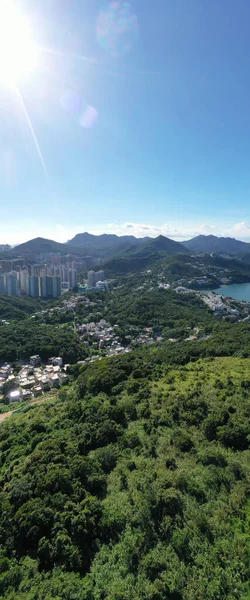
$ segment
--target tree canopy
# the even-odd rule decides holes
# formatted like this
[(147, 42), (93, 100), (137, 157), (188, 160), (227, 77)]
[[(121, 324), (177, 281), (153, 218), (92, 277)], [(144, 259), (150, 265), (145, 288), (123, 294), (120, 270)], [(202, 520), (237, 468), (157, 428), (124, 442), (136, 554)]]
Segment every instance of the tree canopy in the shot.
[(0, 499), (1, 507), (0, 538), (2, 550), (0, 565), (0, 595), (8, 600), (61, 598), (72, 600), (127, 599), (176, 600), (240, 600), (247, 591), (249, 572), (249, 499), (250, 426), (248, 417), (250, 409), (249, 358), (205, 358), (182, 366), (172, 365), (165, 361), (142, 360), (142, 354), (136, 353), (76, 369), (76, 382), (72, 389), (62, 394), (58, 400), (9, 419), (0, 428)]

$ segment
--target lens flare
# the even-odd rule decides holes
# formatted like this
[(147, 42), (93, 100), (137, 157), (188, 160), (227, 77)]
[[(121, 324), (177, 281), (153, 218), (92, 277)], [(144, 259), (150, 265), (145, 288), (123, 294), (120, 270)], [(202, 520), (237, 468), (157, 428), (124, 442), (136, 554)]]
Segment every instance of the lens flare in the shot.
[(61, 99), (61, 103), (63, 108), (68, 112), (77, 114), (81, 111), (82, 105), (82, 99), (80, 93), (72, 89), (65, 89), (63, 93)]
[(101, 46), (110, 54), (117, 57), (126, 55), (129, 51), (130, 52), (136, 41), (138, 32), (138, 20), (129, 2), (119, 1), (114, 1), (106, 4), (99, 14), (96, 30), (97, 34), (97, 38)]
[(86, 129), (90, 129), (96, 122), (98, 118), (98, 111), (93, 107), (89, 105), (83, 113), (80, 118), (80, 126)]

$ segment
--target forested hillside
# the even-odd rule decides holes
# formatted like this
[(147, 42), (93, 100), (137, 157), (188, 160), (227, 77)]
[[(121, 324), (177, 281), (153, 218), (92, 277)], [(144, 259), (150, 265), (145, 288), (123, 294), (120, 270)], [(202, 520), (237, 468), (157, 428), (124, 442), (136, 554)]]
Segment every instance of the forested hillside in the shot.
[(181, 366), (171, 365), (161, 351), (152, 349), (74, 369), (78, 378), (72, 390), (61, 392), (58, 400), (14, 417), (0, 427), (0, 458), (1, 511), (0, 532), (2, 548), (1, 560), (0, 595), (7, 600), (37, 599), (108, 600), (197, 600), (242, 599), (248, 588), (250, 539), (249, 532), (250, 396), (249, 359), (231, 358), (206, 358)]
[(70, 362), (73, 363), (86, 357), (86, 351), (79, 337), (72, 329), (43, 324), (34, 322), (28, 319), (26, 319), (17, 323), (13, 323), (6, 327), (0, 327), (0, 361), (15, 361), (18, 359), (26, 359), (35, 354), (39, 354), (43, 361), (47, 361), (49, 357), (56, 355), (60, 355), (66, 363)]
[[(109, 293), (91, 294), (75, 303), (75, 310), (41, 310), (44, 306), (25, 299), (4, 300), (6, 311), (13, 315), (9, 325), (0, 327), (0, 358), (12, 360), (39, 352), (44, 360), (57, 353), (70, 363), (68, 385), (55, 395), (42, 397), (37, 405), (20, 405), (19, 411), (0, 424), (0, 597), (10, 600), (198, 600), (245, 600), (250, 597), (250, 507), (249, 503), (250, 449), (250, 322), (231, 322), (215, 316), (202, 300), (193, 293), (180, 294), (170, 289), (159, 288), (158, 271), (116, 279)], [(124, 344), (122, 355), (110, 358), (98, 354), (94, 362), (74, 364), (92, 352), (78, 333), (75, 325), (104, 319), (114, 328)], [(150, 344), (139, 344), (139, 338), (150, 339)], [(164, 268), (180, 264), (171, 260)], [(243, 317), (247, 307), (240, 307)]]
[[(43, 300), (26, 297), (12, 297), (2, 296), (0, 299), (0, 361), (15, 361), (19, 359), (27, 360), (32, 354), (39, 354), (43, 361), (47, 361), (50, 356), (57, 355), (62, 355), (64, 362), (73, 363), (86, 357), (86, 351), (79, 337), (72, 328), (65, 325), (68, 321), (73, 321), (73, 316), (65, 313), (58, 320), (55, 313), (48, 313), (50, 308), (55, 308), (60, 301), (56, 300), (43, 301)], [(8, 321), (8, 325), (1, 323), (2, 319)], [(46, 315), (44, 317), (38, 316), (42, 314)]]
[(28, 297), (18, 297), (0, 296), (0, 319), (20, 320), (30, 315), (36, 311), (45, 307), (49, 304), (41, 300)]

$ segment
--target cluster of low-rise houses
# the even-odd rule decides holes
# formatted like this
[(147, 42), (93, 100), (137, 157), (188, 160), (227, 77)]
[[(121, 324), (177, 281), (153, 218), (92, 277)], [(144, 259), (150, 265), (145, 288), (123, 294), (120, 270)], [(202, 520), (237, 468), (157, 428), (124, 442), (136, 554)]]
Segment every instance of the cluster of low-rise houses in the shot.
[[(201, 292), (196, 290), (192, 290), (183, 286), (178, 286), (174, 289), (177, 293), (188, 294), (192, 293), (198, 296), (214, 313), (215, 317), (227, 317), (233, 321), (240, 320), (241, 311), (231, 305), (231, 301), (230, 299), (211, 291)], [(247, 308), (247, 303), (236, 301), (242, 311), (249, 313), (250, 307)]]
[(106, 355), (111, 356), (120, 353), (126, 349), (121, 345), (119, 337), (116, 331), (119, 325), (109, 326), (105, 319), (101, 319), (98, 323), (92, 322), (87, 324), (77, 325), (76, 328), (83, 342), (87, 347), (91, 346), (95, 350), (100, 350), (107, 349)]
[(239, 310), (230, 306), (230, 304), (223, 296), (216, 294), (212, 292), (208, 292), (200, 296), (204, 303), (218, 316), (222, 315), (226, 315), (230, 316), (234, 319), (238, 319), (240, 315)]
[[(49, 315), (57, 314), (68, 312), (75, 312), (78, 304), (85, 304), (88, 308), (95, 307), (98, 301), (94, 301), (90, 300), (87, 296), (83, 296), (79, 294), (74, 294), (68, 299), (64, 298), (59, 305), (49, 309), (36, 312), (31, 318), (38, 316), (43, 317)], [(102, 304), (102, 301), (99, 302)]]
[[(118, 325), (110, 326), (104, 318), (97, 322), (81, 323), (74, 322), (74, 330), (78, 333), (86, 348), (90, 348), (96, 351), (102, 350), (106, 356), (112, 356), (124, 352), (126, 348), (120, 343), (120, 339), (117, 330), (119, 326)], [(52, 308), (47, 311), (41, 311), (32, 317), (37, 315), (42, 317), (46, 314), (52, 315), (58, 313), (64, 313), (68, 311), (75, 312), (77, 307), (78, 303), (84, 303), (88, 309), (96, 308), (97, 303), (92, 301), (87, 297), (77, 295), (73, 295), (70, 299), (64, 299), (61, 306), (59, 306)]]
[[(181, 278), (174, 282), (173, 283), (167, 282), (163, 274), (158, 275), (158, 289), (171, 289), (177, 293), (182, 294), (195, 294), (213, 311), (215, 316), (220, 317), (226, 317), (233, 321), (239, 320), (244, 321), (250, 320), (249, 316), (250, 310), (250, 304), (246, 302), (236, 301), (212, 291), (206, 290), (203, 291), (189, 287), (192, 282), (201, 285), (202, 283), (207, 286), (208, 277), (204, 276), (201, 278), (196, 278), (193, 280), (188, 280), (188, 278)], [(221, 284), (225, 285), (229, 283), (230, 279), (227, 277), (221, 277)], [(224, 271), (220, 271), (220, 276), (224, 273), (229, 270), (224, 269)], [(241, 319), (242, 313), (246, 314), (245, 318)], [(237, 302), (237, 307), (235, 307), (235, 302)]]
[(63, 366), (63, 362), (61, 357), (54, 357), (50, 359), (46, 365), (42, 365), (40, 356), (37, 355), (30, 357), (29, 362), (21, 365), (19, 372), (15, 375), (13, 365), (6, 363), (0, 367), (0, 393), (4, 390), (6, 383), (10, 384), (7, 394), (10, 402), (14, 402), (28, 399), (32, 397), (37, 397), (49, 391), (53, 388), (58, 388), (67, 383), (68, 379), (67, 371), (68, 365)]

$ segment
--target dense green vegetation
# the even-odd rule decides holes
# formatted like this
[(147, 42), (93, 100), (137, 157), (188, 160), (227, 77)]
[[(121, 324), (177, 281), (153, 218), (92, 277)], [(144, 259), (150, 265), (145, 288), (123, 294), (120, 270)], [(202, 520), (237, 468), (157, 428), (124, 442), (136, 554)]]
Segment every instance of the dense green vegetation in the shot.
[[(105, 273), (110, 277), (127, 275), (133, 273), (139, 273), (144, 269), (151, 269), (155, 273), (162, 271), (172, 283), (183, 277), (188, 281), (188, 279), (197, 278), (203, 275), (207, 275), (207, 284), (203, 283), (203, 287), (211, 288), (219, 286), (221, 276), (229, 276), (232, 282), (237, 283), (242, 283), (250, 281), (249, 255), (247, 254), (241, 257), (226, 258), (218, 255), (214, 255), (207, 254), (202, 256), (198, 255), (182, 254), (163, 254), (157, 245), (147, 243), (144, 253), (141, 246), (132, 254), (126, 253), (120, 257), (109, 260), (104, 264)], [(193, 286), (195, 290), (197, 286)]]
[(62, 356), (65, 362), (73, 363), (86, 357), (86, 351), (77, 334), (71, 329), (60, 326), (47, 325), (33, 322), (28, 319), (0, 328), (0, 361), (15, 361), (18, 359), (26, 359), (35, 354), (39, 354), (44, 361), (53, 356)]
[(20, 320), (32, 314), (36, 311), (41, 310), (48, 307), (49, 303), (38, 299), (34, 299), (29, 297), (16, 297), (0, 296), (0, 319), (13, 320)]
[(250, 279), (249, 255), (246, 255), (243, 259), (243, 257), (227, 259), (223, 257), (215, 255), (216, 256), (207, 256), (209, 255), (203, 257), (202, 261), (203, 260), (205, 267), (210, 266), (228, 270), (229, 275), (234, 283), (240, 283), (249, 282)]
[(45, 361), (51, 356), (62, 355), (65, 362), (73, 363), (86, 357), (86, 350), (79, 337), (71, 328), (63, 325), (71, 322), (73, 319), (72, 313), (63, 313), (59, 318), (56, 313), (48, 313), (43, 318), (35, 315), (57, 305), (60, 301), (44, 301), (27, 297), (10, 297), (2, 296), (0, 299), (0, 318), (9, 320), (9, 325), (0, 325), (0, 361), (15, 361), (21, 359), (26, 359), (35, 354), (40, 354), (41, 358)]
[(127, 256), (129, 257), (114, 258), (107, 261), (104, 265), (105, 272), (108, 277), (112, 276), (116, 276), (125, 275), (131, 273), (137, 273), (143, 269), (150, 268), (159, 262), (159, 259), (162, 259), (160, 255), (156, 253), (153, 253), (145, 257)]
[[(0, 360), (15, 360), (38, 352), (44, 360), (58, 353), (70, 364), (70, 386), (42, 405), (25, 407), (0, 425), (0, 597), (10, 600), (244, 600), (250, 597), (250, 533), (249, 477), (250, 473), (250, 324), (216, 320), (204, 303), (192, 294), (184, 295), (158, 288), (159, 268), (152, 272), (121, 278), (113, 283), (111, 293), (89, 294), (90, 303), (78, 302), (76, 312), (54, 312), (30, 318), (42, 306), (29, 299), (5, 299), (5, 310), (12, 314), (10, 325), (0, 327)], [(87, 351), (70, 322), (98, 321), (102, 318), (117, 326), (124, 344), (135, 333), (148, 329), (159, 342), (111, 359), (105, 358), (87, 365), (72, 364), (86, 356)], [(180, 276), (181, 258), (171, 258), (165, 265), (166, 271), (173, 270), (173, 276)], [(195, 327), (199, 339), (186, 341)], [(177, 337), (176, 343), (165, 341)]]
[(1, 509), (0, 538), (2, 546), (0, 577), (0, 595), (7, 600), (47, 599), (92, 600), (142, 600), (208, 600), (240, 600), (247, 591), (250, 546), (249, 527), (250, 398), (249, 359), (231, 358), (205, 359), (179, 367), (171, 367), (152, 350), (100, 362), (86, 368), (78, 367), (79, 374), (74, 390), (60, 393), (58, 402), (31, 409), (25, 414), (12, 417), (0, 427), (0, 495)]
[(112, 323), (138, 325), (142, 327), (149, 327), (156, 326), (161, 328), (177, 326), (180, 328), (194, 325), (198, 323), (208, 324), (214, 321), (211, 313), (202, 301), (197, 297), (192, 295), (184, 296), (170, 290), (156, 290), (152, 291), (136, 290), (131, 290), (128, 285), (127, 289), (122, 288), (115, 293), (109, 300), (107, 307), (107, 317)]

